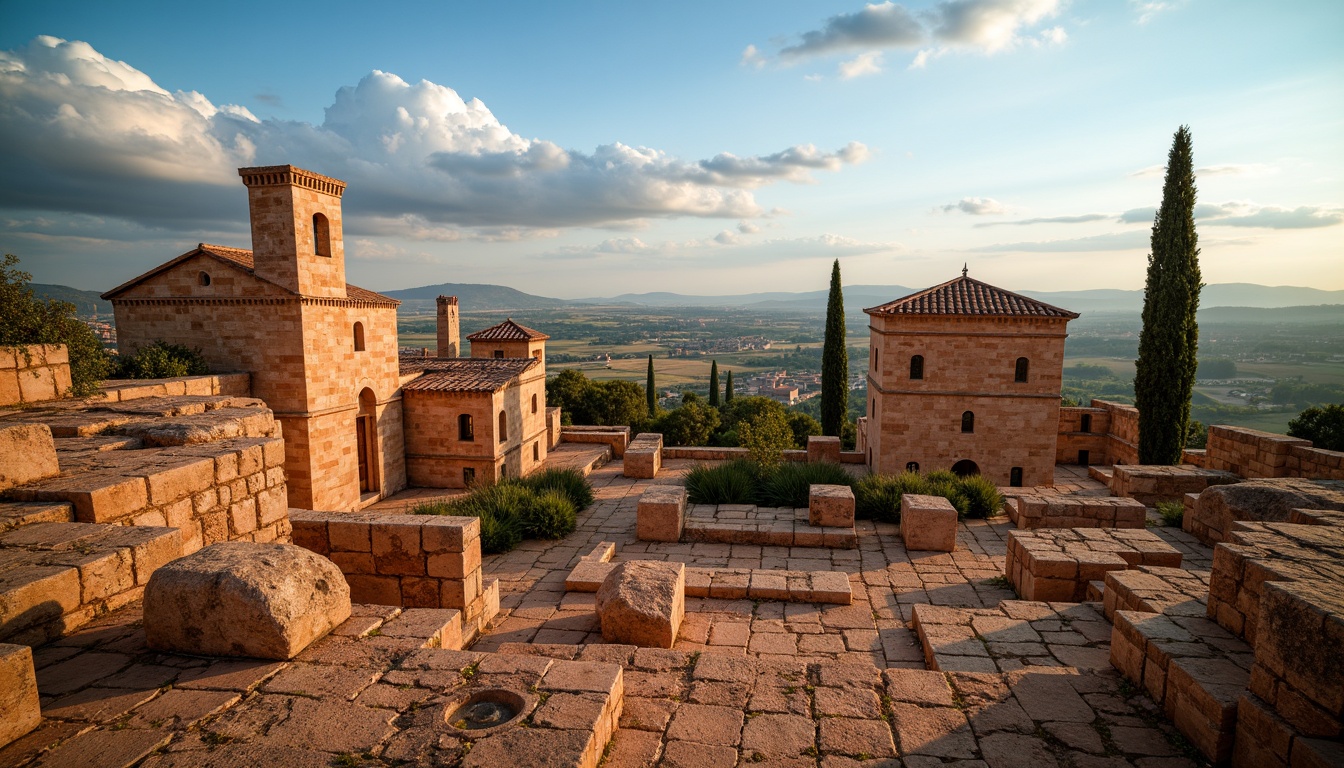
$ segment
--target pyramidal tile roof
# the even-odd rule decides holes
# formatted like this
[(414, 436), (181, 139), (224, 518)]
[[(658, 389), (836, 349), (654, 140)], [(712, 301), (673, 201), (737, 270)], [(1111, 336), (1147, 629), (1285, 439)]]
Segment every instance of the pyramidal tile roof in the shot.
[(868, 308), (863, 311), (871, 315), (957, 315), (1037, 317), (1075, 319), (1079, 314), (967, 277), (963, 269), (963, 275), (947, 282), (876, 307)]
[(467, 336), (467, 340), (478, 341), (517, 341), (548, 340), (549, 336), (536, 330), (523, 326), (510, 319), (491, 327)]
[(400, 371), (403, 376), (422, 370), (422, 375), (404, 385), (404, 390), (427, 391), (494, 392), (504, 387), (521, 374), (542, 363), (534, 358), (409, 358), (401, 360)]
[[(255, 266), (253, 252), (249, 250), (211, 244), (201, 243), (196, 248), (157, 267), (103, 294), (101, 298), (108, 299), (152, 276), (194, 256), (204, 254), (254, 274)], [(347, 295), (348, 300), (385, 304), (391, 306), (399, 305), (399, 301), (367, 289), (346, 283)]]

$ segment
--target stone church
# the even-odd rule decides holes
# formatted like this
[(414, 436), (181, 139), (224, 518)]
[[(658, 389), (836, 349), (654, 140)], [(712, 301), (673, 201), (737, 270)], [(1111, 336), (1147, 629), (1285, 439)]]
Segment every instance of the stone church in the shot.
[(1003, 486), (1053, 486), (1059, 420), (1066, 325), (1079, 314), (969, 278), (964, 269), (961, 277), (865, 311), (870, 317), (870, 350), (867, 415), (860, 436), (872, 472), (891, 473), (948, 469), (963, 475), (978, 473)]
[(396, 316), (397, 300), (346, 283), (341, 208), (345, 183), (292, 165), (239, 169), (248, 193), (253, 250), (204, 244), (103, 294), (114, 306), (120, 352), (127, 354), (160, 340), (199, 349), (212, 369), (250, 371), (253, 395), (265, 401), (283, 426), (290, 507), (336, 511), (358, 509), (408, 486), (451, 487), (527, 473), (544, 461), (548, 449), (544, 343), (548, 337), (510, 320), (470, 336), (472, 357), (459, 359), (457, 299), (442, 296), (439, 303), (439, 357), (399, 359)]

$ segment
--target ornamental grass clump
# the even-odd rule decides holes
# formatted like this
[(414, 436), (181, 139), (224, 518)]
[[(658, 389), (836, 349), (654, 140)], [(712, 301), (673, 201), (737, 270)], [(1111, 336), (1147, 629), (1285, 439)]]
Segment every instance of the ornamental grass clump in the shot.
[(901, 499), (905, 493), (921, 494), (928, 492), (928, 485), (918, 473), (907, 471), (897, 475), (883, 474), (871, 474), (859, 480), (854, 487), (856, 499), (856, 519), (871, 519), (879, 522), (898, 523), (900, 519)]
[(998, 513), (1003, 507), (1005, 499), (994, 483), (981, 475), (973, 475), (960, 479), (960, 490), (967, 502), (967, 509), (964, 516), (968, 518), (981, 519), (990, 517)]
[(800, 508), (810, 506), (810, 486), (814, 484), (843, 485), (852, 488), (856, 481), (840, 464), (825, 462), (813, 463), (786, 462), (763, 474), (757, 488), (756, 502), (759, 506)]
[(516, 547), (524, 538), (553, 539), (562, 538), (577, 529), (577, 512), (593, 502), (592, 484), (576, 470), (547, 470), (522, 479), (507, 479), (493, 485), (476, 487), (466, 496), (447, 501), (424, 503), (412, 509), (412, 514), (432, 514), (476, 517), (480, 520), (482, 553), (487, 554), (505, 553)]
[(521, 516), (522, 532), (525, 538), (554, 540), (562, 538), (575, 530), (577, 523), (577, 510), (574, 503), (566, 493), (556, 488), (535, 494)]
[(697, 464), (687, 474), (685, 482), (689, 502), (693, 504), (754, 504), (760, 472), (760, 466), (748, 460), (738, 459), (715, 466)]
[(539, 493), (551, 490), (557, 490), (565, 494), (573, 504), (577, 511), (583, 511), (593, 504), (595, 497), (591, 482), (577, 469), (562, 469), (550, 468), (530, 475), (524, 479), (526, 485)]

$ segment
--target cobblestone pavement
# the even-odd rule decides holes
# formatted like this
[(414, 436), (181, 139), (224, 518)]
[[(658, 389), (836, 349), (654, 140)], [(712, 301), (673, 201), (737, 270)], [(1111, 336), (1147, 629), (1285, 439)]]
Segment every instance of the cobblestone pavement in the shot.
[[(466, 653), (428, 648), (446, 612), (362, 606), (346, 624), (290, 662), (211, 659), (153, 652), (145, 647), (138, 605), (129, 605), (34, 653), (44, 717), (40, 728), (0, 751), (0, 766), (297, 766), (494, 765), (516, 767), (579, 764), (566, 755), (598, 755), (608, 727), (584, 680), (621, 671), (608, 697), (621, 700), (619, 728), (601, 760), (610, 768), (645, 766), (711, 768), (756, 765), (818, 768), (976, 766), (1177, 768), (1201, 763), (1151, 701), (1104, 662), (1110, 629), (1096, 605), (1018, 602), (1002, 581), (1007, 518), (961, 524), (955, 553), (906, 553), (894, 526), (860, 522), (857, 550), (639, 542), (634, 538), (636, 499), (648, 484), (676, 482), (690, 463), (673, 461), (655, 481), (623, 478), (619, 461), (593, 473), (599, 503), (582, 515), (578, 532), (559, 542), (527, 542), (510, 554), (485, 558), (487, 576), (502, 579), (502, 610), (492, 630)], [(706, 567), (843, 571), (851, 576), (852, 606), (690, 598), (677, 646), (664, 651), (601, 643), (590, 594), (564, 593), (568, 569), (603, 540), (617, 543), (617, 559), (666, 559)], [(478, 748), (443, 728), (444, 708), (473, 684), (530, 685), (541, 700), (529, 726)], [(913, 623), (914, 605), (937, 605), (922, 627), (938, 654), (956, 655), (959, 641), (983, 643), (971, 653), (994, 664), (983, 671), (929, 671)], [(1179, 531), (1152, 528), (1185, 555), (1187, 569), (1208, 571), (1210, 551)], [(568, 678), (580, 693), (548, 693), (546, 680)], [(1061, 472), (1061, 480), (1092, 490), (1085, 477)]]

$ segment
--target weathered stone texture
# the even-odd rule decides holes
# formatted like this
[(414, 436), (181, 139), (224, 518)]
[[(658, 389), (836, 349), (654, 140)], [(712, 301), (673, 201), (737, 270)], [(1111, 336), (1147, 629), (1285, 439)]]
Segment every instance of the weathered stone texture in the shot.
[(850, 527), (854, 526), (855, 500), (851, 487), (841, 485), (812, 484), (809, 489), (809, 523), (814, 526), (823, 527)]
[(680, 541), (684, 525), (687, 499), (686, 489), (682, 486), (654, 485), (644, 492), (639, 499), (637, 510), (636, 534), (638, 539), (648, 541), (676, 542)]
[(1007, 509), (1010, 520), (1020, 529), (1047, 528), (1144, 528), (1146, 521), (1146, 508), (1143, 503), (1131, 498), (1111, 497), (1050, 495), (1026, 493), (1009, 495)]
[(144, 611), (147, 644), (160, 650), (207, 655), (243, 656), (289, 660), (350, 617), (350, 590), (339, 570), (327, 559), (294, 545), (226, 543), (213, 545), (158, 569), (145, 590)]
[(663, 435), (656, 433), (641, 433), (627, 447), (623, 460), (623, 472), (626, 477), (639, 478), (654, 478), (661, 467), (661, 456), (663, 445)]
[(906, 493), (901, 498), (901, 534), (907, 549), (917, 551), (939, 551), (950, 552), (955, 550), (958, 515), (956, 510), (946, 498), (941, 497)]
[(1182, 554), (1155, 534), (1145, 530), (1080, 528), (1074, 529), (1009, 530), (1005, 573), (1020, 597), (1027, 600), (1079, 602), (1085, 600), (1088, 582), (1103, 580), (1107, 571), (1134, 568), (1143, 565), (1180, 567)]
[(1230, 472), (1187, 466), (1137, 465), (1116, 465), (1111, 480), (1110, 489), (1115, 496), (1133, 498), (1147, 505), (1153, 505), (1160, 501), (1180, 501), (1187, 493), (1199, 493), (1211, 486), (1239, 483), (1240, 478)]
[(648, 561), (629, 561), (617, 565), (607, 577), (598, 591), (596, 604), (604, 640), (646, 647), (671, 648), (676, 640), (685, 610), (685, 567), (683, 563)]
[(50, 428), (43, 424), (19, 424), (10, 426), (0, 426), (0, 491), (54, 476), (61, 472)]
[(0, 644), (0, 747), (4, 747), (37, 727), (42, 718), (31, 649), (23, 645)]
[(1252, 480), (1236, 484), (1210, 487), (1199, 493), (1194, 505), (1188, 505), (1181, 527), (1210, 546), (1228, 540), (1231, 532), (1237, 529), (1237, 522), (1289, 522), (1293, 509), (1312, 509), (1344, 511), (1344, 483), (1318, 482), (1293, 478)]
[(68, 352), (65, 345), (50, 345), (36, 344), (23, 346), (0, 346), (0, 407), (12, 405), (37, 403), (67, 396), (72, 384), (70, 370)]

